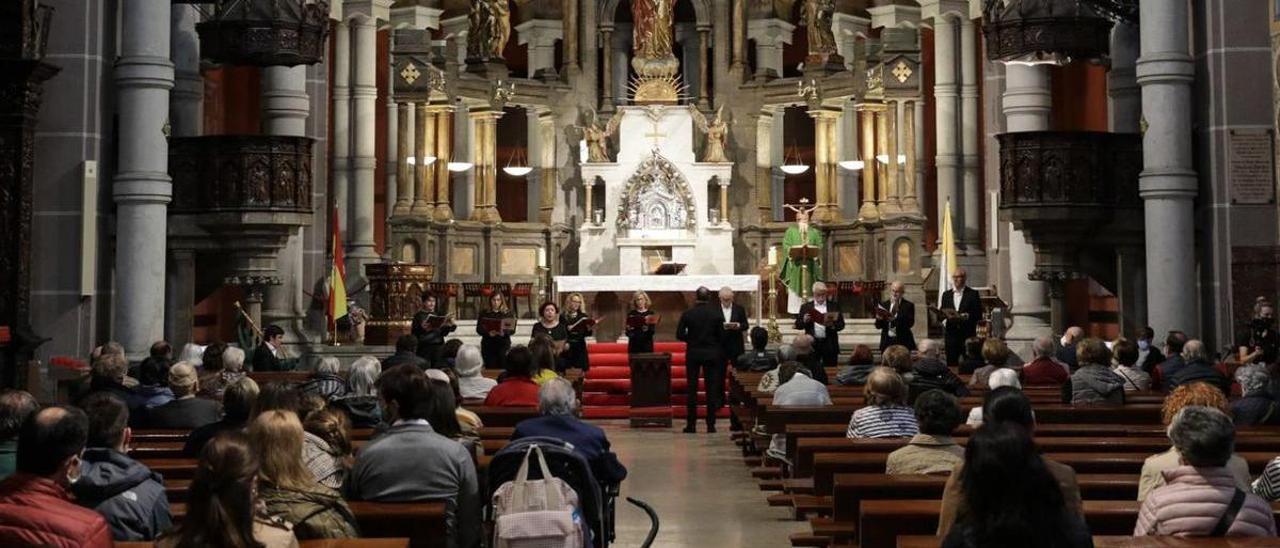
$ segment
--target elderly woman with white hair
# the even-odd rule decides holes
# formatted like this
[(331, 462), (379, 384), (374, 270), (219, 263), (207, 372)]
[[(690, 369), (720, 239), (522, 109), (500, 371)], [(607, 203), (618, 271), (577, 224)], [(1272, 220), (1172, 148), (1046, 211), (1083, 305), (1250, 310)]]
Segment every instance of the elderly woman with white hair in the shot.
[[(987, 383), (990, 390), (994, 390), (1001, 387), (1012, 387), (1021, 391), (1022, 387), (1017, 371), (1007, 368), (1001, 368), (992, 372), (988, 377)], [(975, 428), (982, 426), (983, 422), (983, 410), (981, 404), (971, 410), (967, 419), (966, 424)]]
[(362, 356), (353, 362), (347, 375), (346, 383), (349, 390), (347, 394), (332, 401), (333, 405), (345, 411), (350, 419), (354, 428), (368, 428), (376, 426), (381, 422), (382, 416), (381, 403), (377, 394), (376, 383), (382, 371), (382, 366), (378, 359), (372, 356)]
[(1280, 424), (1280, 406), (1270, 391), (1271, 380), (1265, 365), (1247, 365), (1236, 370), (1235, 377), (1241, 386), (1243, 397), (1231, 404), (1231, 411), (1236, 426), (1272, 425)]
[(465, 400), (482, 400), (486, 398), (493, 387), (497, 385), (497, 380), (487, 378), (482, 375), (483, 363), (482, 351), (477, 346), (470, 344), (464, 344), (459, 348), (454, 360), (454, 369), (458, 376), (458, 384), (461, 397)]
[(610, 449), (610, 444), (603, 430), (596, 426), (582, 421), (577, 416), (579, 405), (575, 389), (570, 382), (560, 377), (547, 380), (539, 389), (539, 410), (542, 416), (522, 421), (517, 425), (512, 435), (512, 440), (535, 436), (555, 438), (571, 444), (574, 450), (587, 459), (597, 480), (604, 484), (618, 484), (627, 476), (627, 471)]
[(314, 394), (323, 397), (327, 402), (347, 395), (349, 391), (347, 380), (342, 375), (341, 363), (338, 358), (330, 356), (321, 357), (313, 374), (298, 387), (303, 394)]

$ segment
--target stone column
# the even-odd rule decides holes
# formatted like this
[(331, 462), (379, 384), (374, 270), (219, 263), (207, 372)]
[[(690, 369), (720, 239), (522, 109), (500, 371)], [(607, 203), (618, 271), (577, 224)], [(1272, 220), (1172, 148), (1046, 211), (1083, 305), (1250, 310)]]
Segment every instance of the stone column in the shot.
[(579, 42), (578, 35), (579, 31), (578, 6), (578, 0), (564, 0), (563, 10), (564, 26), (563, 56), (566, 68), (571, 74), (577, 73), (580, 68), (579, 55)]
[(837, 159), (835, 155), (835, 127), (841, 111), (821, 108), (808, 112), (815, 120), (815, 146), (816, 208), (812, 216), (815, 223), (839, 221), (841, 217), (836, 197), (836, 181)]
[(744, 53), (744, 46), (746, 42), (746, 38), (745, 31), (746, 27), (745, 4), (746, 0), (732, 0), (732, 5), (731, 26), (732, 30), (731, 45), (731, 70), (738, 74), (745, 72), (744, 65), (745, 56)]
[[(452, 161), (474, 163), (474, 149), (473, 144), (475, 140), (474, 130), (473, 113), (466, 105), (460, 104), (455, 107), (456, 120), (453, 125), (454, 135)], [(453, 214), (456, 218), (471, 218), (475, 205), (476, 168), (457, 174), (461, 184), (459, 189), (452, 194), (451, 206)]]
[[(1009, 226), (1009, 255), (1012, 296), (1011, 309), (1013, 324), (1007, 335), (1008, 339), (1025, 342), (1050, 333), (1048, 289), (1047, 283), (1029, 280), (1029, 276), (1036, 268), (1035, 250), (1022, 232)], [(1041, 66), (1007, 65), (1006, 70), (1006, 89), (1003, 100), (1003, 108), (1007, 132), (1040, 131), (1048, 130), (1051, 104), (1050, 78), (1047, 67)]]
[[(416, 103), (399, 103), (396, 129), (397, 137), (395, 141), (396, 151), (394, 156), (395, 166), (396, 199), (393, 210), (393, 215), (408, 215), (415, 200), (414, 182), (415, 168), (419, 160), (416, 155), (416, 140), (414, 136), (416, 112)], [(414, 164), (409, 161), (410, 157), (414, 158)]]
[(199, 39), (194, 28), (200, 17), (200, 13), (196, 6), (179, 4), (172, 8), (172, 27), (171, 56), (175, 69), (175, 84), (170, 96), (170, 121), (171, 135), (181, 137), (203, 135), (203, 106), (204, 84), (200, 69), (200, 56)]
[(527, 45), (528, 57), (528, 63), (527, 72), (531, 78), (552, 80), (558, 78), (555, 62), (555, 42), (562, 40), (564, 33), (563, 23), (559, 21), (540, 19), (531, 19), (515, 27), (519, 44)]
[(1194, 64), (1188, 52), (1188, 7), (1185, 3), (1154, 0), (1140, 0), (1140, 56), (1136, 64), (1137, 81), (1141, 87), (1143, 116), (1148, 125), (1143, 137), (1144, 168), (1140, 176), (1140, 194), (1144, 201), (1149, 322), (1157, 334), (1180, 328), (1195, 337), (1198, 326), (1193, 202), (1197, 193), (1197, 175), (1192, 166), (1191, 88), (1194, 78)]
[(454, 134), (452, 108), (447, 105), (436, 112), (436, 135), (435, 146), (437, 161), (433, 164), (435, 177), (436, 203), (434, 211), (434, 219), (438, 222), (447, 222), (454, 220), (454, 214), (450, 199), (450, 193), (451, 173), (448, 168), (448, 163), (453, 156), (453, 142)]
[[(352, 136), (353, 141), (352, 174), (355, 186), (352, 190), (351, 237), (347, 258), (347, 275), (357, 280), (364, 280), (363, 264), (377, 260), (378, 255), (374, 248), (374, 235), (376, 116), (376, 60), (377, 40), (376, 21), (365, 17), (358, 17), (351, 20), (353, 40), (353, 80), (352, 95), (354, 126)], [(358, 287), (364, 282), (352, 283), (352, 287)]]
[(349, 84), (350, 74), (350, 33), (347, 21), (339, 20), (334, 24), (333, 39), (332, 121), (332, 169), (333, 207), (337, 209), (340, 229), (347, 242), (351, 242), (350, 223), (351, 208), (349, 191), (350, 173), (350, 100), (351, 96)]
[(493, 224), (501, 222), (501, 217), (496, 207), (496, 172), (497, 168), (496, 153), (496, 122), (502, 115), (503, 111), (490, 108), (485, 108), (473, 113), (474, 133), (473, 149), (475, 154), (474, 167), (476, 173), (475, 196), (475, 207), (471, 215), (472, 220)]
[(756, 57), (755, 78), (762, 79), (768, 79), (781, 77), (783, 73), (783, 46), (791, 43), (793, 30), (795, 26), (781, 19), (756, 19), (747, 23), (747, 37), (756, 43)]
[(755, 181), (756, 203), (759, 224), (762, 226), (773, 220), (772, 173), (772, 151), (774, 117), (773, 110), (766, 108), (756, 115), (756, 177)]
[(613, 98), (612, 63), (612, 38), (613, 26), (601, 26), (599, 30), (600, 36), (600, 44), (602, 49), (601, 68), (602, 82), (600, 111), (611, 112), (614, 108)]
[[(1137, 83), (1135, 67), (1139, 52), (1139, 29), (1133, 25), (1118, 23), (1113, 27), (1111, 37), (1111, 67), (1108, 73), (1108, 83), (1110, 131), (1120, 133), (1139, 133), (1142, 114), (1142, 102), (1141, 89)], [(1131, 336), (1138, 329), (1148, 325), (1147, 314), (1147, 283), (1146, 258), (1142, 248), (1125, 246), (1116, 248), (1116, 277), (1118, 285), (1117, 294), (1122, 335)]]
[(195, 252), (188, 249), (174, 249), (169, 252), (170, 256), (166, 273), (166, 292), (165, 297), (170, 309), (165, 318), (165, 327), (166, 339), (177, 348), (192, 341), (192, 330), (194, 319), (195, 277)]
[(920, 101), (908, 101), (901, 104), (902, 119), (902, 139), (900, 148), (906, 156), (906, 160), (903, 171), (901, 209), (905, 213), (916, 215), (921, 214), (916, 188), (917, 182), (918, 152), (917, 147), (916, 118)]
[(174, 66), (170, 59), (171, 3), (167, 0), (136, 0), (122, 4), (120, 52), (115, 69), (118, 123), (118, 154), (117, 173), (112, 187), (117, 219), (115, 266), (114, 324), (113, 338), (121, 343), (130, 359), (144, 358), (151, 344), (163, 337), (165, 268), (166, 262), (167, 206), (172, 199), (171, 179), (168, 173), (168, 150), (165, 130), (169, 109), (170, 90), (174, 84)]
[(956, 118), (958, 109), (955, 54), (956, 50), (956, 22), (944, 15), (936, 18), (934, 28), (935, 69), (936, 159), (938, 208), (937, 221), (940, 225), (947, 203), (951, 204), (953, 214), (962, 213), (963, 204), (957, 202), (959, 157), (957, 147), (957, 137)]
[[(842, 102), (841, 113), (837, 128), (838, 147), (838, 162), (860, 158), (859, 140), (858, 135), (860, 127), (855, 103), (851, 100)], [(861, 199), (859, 195), (860, 177), (860, 170), (849, 170), (839, 166), (838, 172), (838, 194), (840, 198), (842, 217), (849, 218), (858, 218), (859, 209), (861, 205)]]
[(435, 155), (435, 140), (436, 136), (434, 115), (427, 103), (416, 103), (415, 143), (417, 150), (414, 167), (415, 178), (417, 185), (410, 211), (411, 215), (424, 216), (432, 215), (434, 211), (433, 199), (435, 195), (433, 188), (435, 177), (434, 171), (442, 162), (447, 163), (448, 159), (442, 159), (437, 156), (435, 163), (428, 163), (427, 159)]
[(898, 102), (891, 101), (886, 103), (886, 108), (883, 114), (883, 123), (882, 136), (884, 140), (883, 148), (887, 157), (886, 172), (887, 182), (883, 185), (886, 190), (881, 208), (882, 214), (887, 210), (892, 213), (900, 213), (902, 209), (900, 188), (902, 167), (899, 163), (899, 144), (897, 124)]
[[(386, 107), (386, 148), (384, 173), (386, 188), (384, 198), (385, 214), (389, 219), (395, 212), (395, 207), (399, 202), (400, 190), (398, 186), (398, 175), (403, 159), (398, 157), (400, 132), (400, 111), (394, 97), (394, 63), (390, 63), (392, 67), (388, 72)], [(407, 119), (413, 117), (412, 111), (407, 111), (403, 117)]]
[(719, 203), (721, 224), (727, 226), (730, 224), (729, 219), (728, 180), (724, 179), (718, 180), (719, 192)]
[[(307, 122), (310, 106), (306, 88), (307, 65), (298, 65), (291, 67), (271, 66), (262, 69), (261, 89), (262, 103), (262, 130), (265, 135), (306, 136)], [(301, 316), (294, 311), (302, 310), (301, 298), (303, 289), (302, 272), (303, 244), (300, 227), (292, 230), (284, 246), (276, 255), (276, 271), (281, 284), (267, 287), (264, 296), (262, 315), (264, 324), (277, 324), (286, 330), (286, 340), (297, 341), (306, 337), (302, 332)]]
[[(709, 92), (709, 78), (711, 61), (710, 54), (710, 26), (699, 26), (697, 30), (699, 41), (699, 69), (698, 92), (698, 109), (707, 110), (711, 107)], [(727, 214), (722, 212), (722, 216)]]
[(916, 164), (914, 192), (918, 198), (918, 202), (915, 211), (923, 217), (925, 204), (924, 198), (927, 194), (925, 187), (927, 183), (927, 163), (925, 159), (926, 150), (925, 145), (925, 115), (924, 100), (914, 101), (914, 127), (918, 129), (914, 143)]
[(557, 146), (554, 112), (549, 111), (537, 112), (536, 120), (537, 124), (537, 137), (531, 145), (537, 144), (540, 191), (540, 200), (538, 222), (548, 224), (552, 222), (555, 207), (556, 189), (558, 182), (556, 162)]
[(877, 166), (876, 151), (875, 113), (873, 109), (864, 107), (860, 112), (860, 133), (859, 142), (861, 146), (861, 157), (864, 163), (862, 174), (862, 203), (859, 213), (859, 219), (866, 221), (871, 221), (880, 219), (880, 209), (877, 204), (876, 177)]
[(979, 168), (981, 144), (979, 132), (979, 119), (980, 115), (977, 49), (975, 27), (973, 21), (967, 17), (961, 17), (959, 22), (961, 31), (961, 102), (962, 124), (960, 141), (963, 168), (962, 185), (963, 200), (962, 219), (962, 230), (956, 235), (969, 254), (982, 254), (981, 233), (981, 206), (983, 193)]

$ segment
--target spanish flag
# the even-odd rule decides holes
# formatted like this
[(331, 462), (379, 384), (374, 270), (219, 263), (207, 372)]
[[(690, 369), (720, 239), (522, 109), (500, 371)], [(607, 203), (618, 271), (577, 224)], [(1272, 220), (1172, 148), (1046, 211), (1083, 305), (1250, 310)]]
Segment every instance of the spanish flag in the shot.
[(347, 301), (347, 294), (345, 286), (345, 273), (343, 248), (337, 208), (334, 208), (332, 218), (332, 228), (331, 232), (332, 242), (332, 262), (331, 266), (328, 309), (329, 325), (331, 329), (336, 329), (337, 320), (348, 314)]
[(947, 290), (951, 289), (951, 273), (957, 268), (956, 249), (952, 225), (951, 205), (949, 200), (945, 203), (941, 231), (941, 246), (939, 250), (940, 262), (938, 269), (939, 277), (938, 307), (941, 308), (943, 295)]

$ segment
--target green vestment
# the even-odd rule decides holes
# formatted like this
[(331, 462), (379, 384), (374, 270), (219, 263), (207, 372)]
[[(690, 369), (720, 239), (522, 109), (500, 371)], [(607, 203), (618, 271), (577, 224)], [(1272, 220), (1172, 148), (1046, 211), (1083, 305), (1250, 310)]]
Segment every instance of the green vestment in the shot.
[[(802, 245), (804, 242), (798, 225), (794, 225), (786, 229), (783, 239), (782, 248), (782, 262), (781, 277), (786, 287), (791, 291), (798, 294), (809, 294), (809, 287), (805, 287), (806, 283), (810, 286), (816, 281), (823, 280), (821, 260), (817, 258), (809, 260), (807, 279), (802, 279), (803, 275), (800, 262), (791, 260), (790, 255), (790, 249), (794, 246)], [(807, 231), (807, 242), (809, 246), (815, 247), (821, 250), (823, 246), (822, 236), (818, 228), (810, 225)]]

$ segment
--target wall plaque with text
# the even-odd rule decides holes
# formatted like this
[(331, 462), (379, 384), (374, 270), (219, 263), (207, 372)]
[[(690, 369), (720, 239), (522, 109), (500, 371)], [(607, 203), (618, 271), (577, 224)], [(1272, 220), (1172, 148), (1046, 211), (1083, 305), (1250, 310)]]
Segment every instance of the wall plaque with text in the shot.
[(1228, 169), (1232, 204), (1272, 204), (1275, 200), (1274, 152), (1270, 130), (1232, 130), (1229, 134)]

